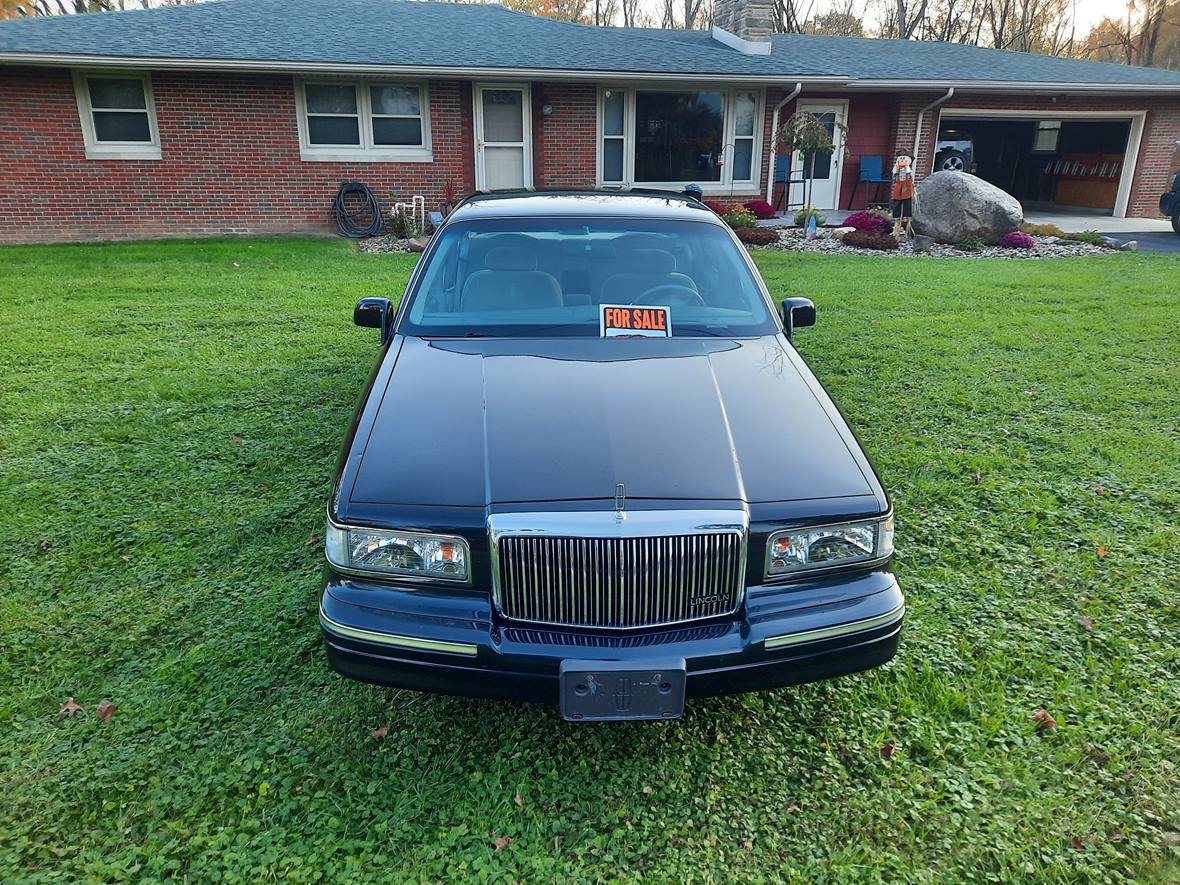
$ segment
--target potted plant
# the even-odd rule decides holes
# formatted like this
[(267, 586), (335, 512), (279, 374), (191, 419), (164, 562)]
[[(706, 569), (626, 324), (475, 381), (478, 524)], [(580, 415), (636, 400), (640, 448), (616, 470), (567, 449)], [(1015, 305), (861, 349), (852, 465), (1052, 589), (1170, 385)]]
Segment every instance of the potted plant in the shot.
[(448, 179), (443, 187), (442, 200), (440, 204), (440, 212), (444, 218), (448, 216), (454, 208), (458, 201), (458, 186), (454, 179)]
[[(805, 158), (804, 207), (812, 208), (812, 195), (815, 159), (816, 154), (834, 152), (833, 132), (829, 132), (827, 124), (809, 111), (797, 111), (781, 125), (778, 136), (778, 144), (782, 146), (782, 152), (790, 151), (797, 152)], [(846, 133), (846, 126), (837, 119), (831, 124), (842, 133)], [(841, 138), (842, 143), (847, 139)]]

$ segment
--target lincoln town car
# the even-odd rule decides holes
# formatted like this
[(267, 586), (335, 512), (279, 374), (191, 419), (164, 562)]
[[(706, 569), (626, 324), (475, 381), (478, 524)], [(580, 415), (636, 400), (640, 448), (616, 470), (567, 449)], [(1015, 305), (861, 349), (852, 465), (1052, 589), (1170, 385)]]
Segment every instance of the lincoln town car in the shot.
[(797, 330), (815, 323), (816, 307), (804, 297), (774, 301), (744, 247), (716, 214), (689, 195), (631, 192), (477, 194), (452, 212), (430, 239), (397, 306), (384, 297), (365, 297), (355, 306), (354, 321), (379, 331), (381, 354), (345, 439), (327, 512), (326, 568), (319, 615), (329, 663), (346, 677), (422, 691), (549, 702), (569, 720), (674, 718), (689, 698), (810, 682), (879, 666), (896, 654), (905, 604), (892, 570), (894, 522), (887, 494), (849, 426), (794, 346)]

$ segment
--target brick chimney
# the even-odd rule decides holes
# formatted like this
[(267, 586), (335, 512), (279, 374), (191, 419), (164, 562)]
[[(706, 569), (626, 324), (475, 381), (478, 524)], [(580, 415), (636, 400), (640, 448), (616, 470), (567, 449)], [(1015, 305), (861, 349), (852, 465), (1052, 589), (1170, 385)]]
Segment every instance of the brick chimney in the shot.
[(773, 0), (714, 0), (713, 11), (713, 38), (744, 53), (751, 54), (770, 54), (773, 28)]

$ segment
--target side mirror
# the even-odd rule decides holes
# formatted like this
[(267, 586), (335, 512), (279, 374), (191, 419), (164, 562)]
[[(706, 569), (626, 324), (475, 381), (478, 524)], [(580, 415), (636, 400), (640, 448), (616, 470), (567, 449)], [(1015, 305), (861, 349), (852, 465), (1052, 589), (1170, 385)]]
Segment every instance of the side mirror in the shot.
[(784, 329), (788, 340), (793, 340), (793, 333), (796, 328), (812, 326), (816, 323), (816, 309), (814, 303), (808, 298), (796, 296), (783, 299), (781, 306)]
[(385, 343), (387, 336), (387, 324), (392, 315), (392, 307), (391, 302), (388, 298), (380, 297), (366, 297), (359, 300), (354, 309), (353, 318), (356, 326), (381, 329), (381, 344)]

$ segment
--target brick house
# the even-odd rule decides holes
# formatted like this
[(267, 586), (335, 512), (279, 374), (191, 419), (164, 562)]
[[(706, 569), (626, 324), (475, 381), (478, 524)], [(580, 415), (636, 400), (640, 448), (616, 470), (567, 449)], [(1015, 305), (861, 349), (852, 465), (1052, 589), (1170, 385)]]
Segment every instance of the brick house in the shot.
[(801, 204), (800, 156), (780, 155), (772, 133), (794, 109), (808, 109), (830, 122), (842, 149), (817, 159), (812, 202), (821, 208), (847, 208), (870, 200), (872, 186), (857, 183), (862, 162), (879, 157), (887, 171), (895, 149), (915, 150), (919, 177), (938, 167), (970, 168), (1034, 206), (1077, 207), (1118, 216), (1153, 216), (1172, 169), (1173, 141), (1180, 136), (1180, 73), (936, 43), (770, 34), (768, 0), (716, 0), (713, 31), (596, 28), (524, 15), (497, 6), (379, 0), (336, 0), (329, 9), (311, 0), (224, 0), (197, 5), (103, 14), (0, 22), (0, 242), (328, 230), (332, 197), (344, 179), (365, 181), (385, 204), (420, 192), (434, 209), (449, 182), (460, 195), (478, 189), (675, 187), (694, 180), (721, 202), (762, 197), (785, 207)]

